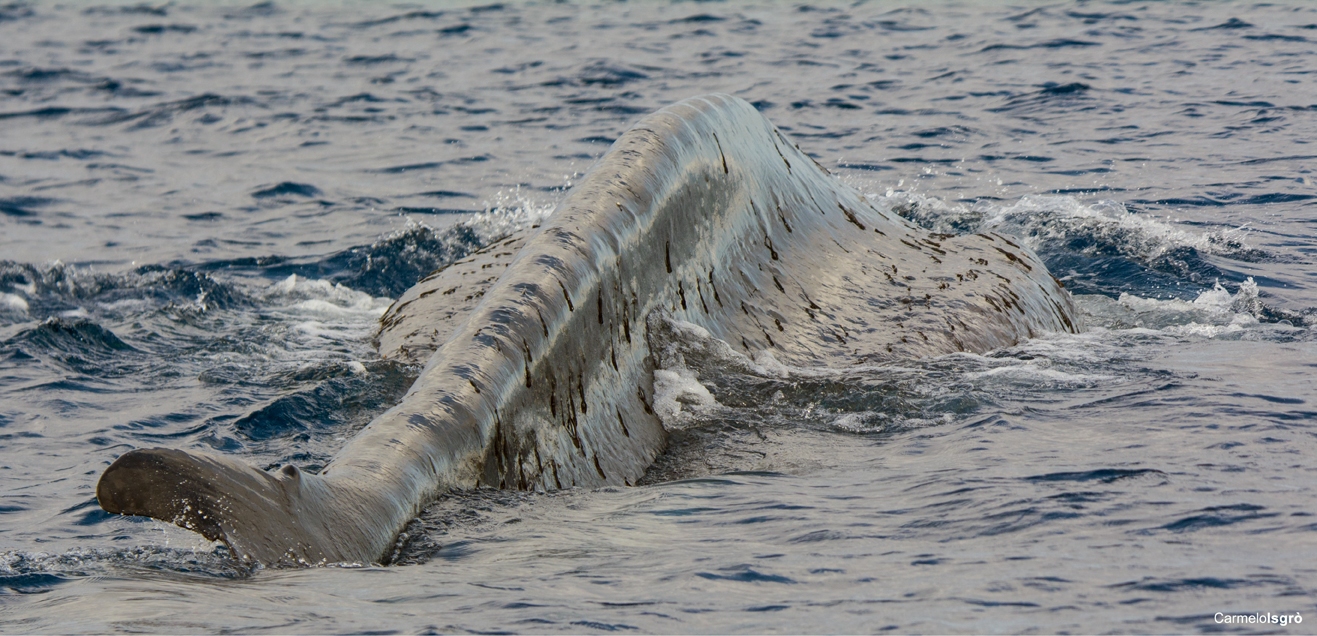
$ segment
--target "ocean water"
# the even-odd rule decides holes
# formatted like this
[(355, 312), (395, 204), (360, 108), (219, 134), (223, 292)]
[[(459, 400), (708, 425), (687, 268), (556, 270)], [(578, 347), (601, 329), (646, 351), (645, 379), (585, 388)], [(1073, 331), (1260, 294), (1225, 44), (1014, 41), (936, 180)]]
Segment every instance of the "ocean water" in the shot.
[[(7, 632), (1147, 632), (1256, 631), (1310, 633), (1317, 624), (1317, 336), (1317, 147), (1317, 7), (1304, 2), (727, 2), (687, 3), (7, 3), (0, 6), (0, 630)], [(1001, 231), (1023, 238), (1077, 297), (1088, 329), (1077, 335), (1046, 334), (1008, 349), (850, 368), (797, 368), (731, 354), (698, 330), (677, 325), (663, 336), (662, 410), (672, 443), (639, 487), (535, 493), (482, 490), (445, 495), (408, 526), (390, 562), (279, 570), (236, 566), (221, 547), (163, 522), (103, 514), (93, 496), (99, 472), (128, 448), (166, 446), (224, 453), (257, 465), (320, 467), (356, 430), (399, 399), (419, 370), (379, 360), (369, 342), (380, 314), (419, 277), (545, 215), (620, 133), (647, 112), (708, 91), (744, 97), (838, 178), (917, 223), (946, 232)], [(1223, 624), (1216, 614), (1284, 615), (1287, 624)]]

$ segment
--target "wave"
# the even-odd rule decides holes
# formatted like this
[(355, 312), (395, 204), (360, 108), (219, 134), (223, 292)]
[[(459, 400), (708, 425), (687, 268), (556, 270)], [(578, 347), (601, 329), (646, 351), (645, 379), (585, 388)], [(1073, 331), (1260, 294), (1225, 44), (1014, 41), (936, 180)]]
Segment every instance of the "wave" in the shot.
[[(56, 262), (42, 265), (0, 260), (0, 326), (56, 318), (92, 317), (112, 321), (164, 311), (182, 316), (217, 311), (256, 311), (274, 301), (274, 291), (293, 292), (292, 283), (306, 299), (333, 297), (330, 304), (361, 303), (362, 297), (395, 298), (419, 279), (496, 241), (544, 220), (550, 210), (515, 191), (497, 195), (484, 212), (440, 230), (410, 219), (406, 227), (370, 243), (317, 258), (289, 258), (275, 255), (194, 263), (183, 262), (140, 266), (125, 272), (101, 272), (93, 268)], [(321, 285), (319, 292), (306, 296), (306, 285)]]
[(1030, 195), (1008, 205), (985, 201), (970, 205), (952, 203), (915, 193), (889, 190), (884, 195), (873, 195), (877, 202), (919, 225), (935, 231), (957, 234), (995, 230), (1022, 238), (1075, 294), (1099, 294), (1116, 297), (1136, 283), (1141, 292), (1190, 300), (1220, 280), (1241, 284), (1248, 276), (1228, 268), (1210, 257), (1220, 257), (1244, 263), (1291, 262), (1293, 258), (1248, 245), (1248, 227), (1223, 228), (1202, 233), (1189, 232), (1151, 216), (1131, 212), (1124, 204), (1114, 201), (1084, 202), (1072, 196)]

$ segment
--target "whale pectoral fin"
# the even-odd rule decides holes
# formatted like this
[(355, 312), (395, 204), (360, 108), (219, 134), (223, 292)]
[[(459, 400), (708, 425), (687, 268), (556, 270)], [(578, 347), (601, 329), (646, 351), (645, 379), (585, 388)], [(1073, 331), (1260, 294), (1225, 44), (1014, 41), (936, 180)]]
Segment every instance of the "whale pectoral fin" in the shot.
[[(97, 500), (103, 509), (111, 513), (148, 516), (200, 533), (208, 539), (225, 543), (238, 559), (268, 564), (355, 560), (332, 541), (323, 514), (331, 491), (325, 484), (304, 482), (322, 479), (289, 466), (275, 474), (217, 456), (162, 448), (132, 450), (118, 458), (103, 474), (97, 486)], [(378, 554), (361, 560), (377, 560)]]

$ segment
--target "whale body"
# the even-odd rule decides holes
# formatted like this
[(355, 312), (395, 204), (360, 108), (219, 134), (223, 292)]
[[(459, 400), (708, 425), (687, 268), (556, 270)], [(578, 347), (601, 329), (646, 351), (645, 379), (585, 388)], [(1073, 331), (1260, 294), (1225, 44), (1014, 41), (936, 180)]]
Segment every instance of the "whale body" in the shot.
[(688, 99), (647, 116), (619, 138), (541, 226), (508, 238), (429, 276), (404, 294), (383, 317), (377, 339), (381, 356), (427, 364), (403, 400), (359, 431), (318, 475), (290, 466), (271, 473), (223, 456), (164, 448), (130, 450), (104, 471), (97, 488), (98, 503), (108, 512), (156, 517), (224, 542), (238, 559), (264, 563), (385, 562), (403, 525), (448, 489), (487, 487), (541, 489), (634, 484), (665, 446), (666, 433), (652, 406), (654, 363), (647, 340), (647, 319), (657, 315), (694, 324), (751, 355), (767, 350), (785, 364), (838, 366), (1008, 346), (1042, 331), (1078, 331), (1076, 312), (1069, 296), (1030, 250), (1002, 235), (935, 235), (869, 203), (800, 151), (746, 101), (721, 94)]

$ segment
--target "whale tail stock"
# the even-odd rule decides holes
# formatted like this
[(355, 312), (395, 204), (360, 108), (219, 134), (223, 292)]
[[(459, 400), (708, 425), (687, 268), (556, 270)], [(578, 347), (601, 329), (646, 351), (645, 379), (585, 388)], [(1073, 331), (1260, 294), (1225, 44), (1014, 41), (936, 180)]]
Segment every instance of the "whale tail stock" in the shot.
[[(100, 506), (109, 513), (149, 516), (197, 532), (212, 541), (223, 541), (239, 561), (267, 563), (310, 564), (329, 562), (379, 562), (382, 556), (360, 546), (378, 545), (378, 541), (361, 541), (375, 523), (362, 516), (356, 518), (341, 514), (349, 500), (356, 499), (356, 506), (369, 505), (369, 497), (354, 497), (340, 486), (326, 484), (327, 477), (307, 474), (290, 465), (273, 474), (237, 461), (214, 455), (163, 448), (136, 449), (119, 457), (102, 475), (95, 492)], [(326, 522), (334, 518), (333, 528)]]
[(428, 502), (446, 490), (481, 486), (544, 489), (635, 484), (666, 444), (666, 432), (652, 407), (654, 361), (647, 342), (646, 323), (652, 313), (691, 323), (750, 355), (764, 350), (786, 364), (840, 366), (1010, 346), (1041, 331), (1078, 331), (1073, 301), (1032, 251), (1000, 234), (961, 236), (933, 234), (872, 203), (831, 176), (790, 142), (748, 102), (727, 95), (710, 95), (682, 101), (643, 119), (616, 141), (537, 232), (513, 237), (428, 276), (403, 294), (383, 318), (378, 341), (381, 356), (428, 364), (402, 402), (357, 433), (318, 476), (289, 467), (271, 473), (213, 455), (164, 449), (132, 450), (104, 472), (96, 494), (105, 511), (153, 516), (225, 542), (239, 559), (265, 563), (384, 562), (400, 529)]

